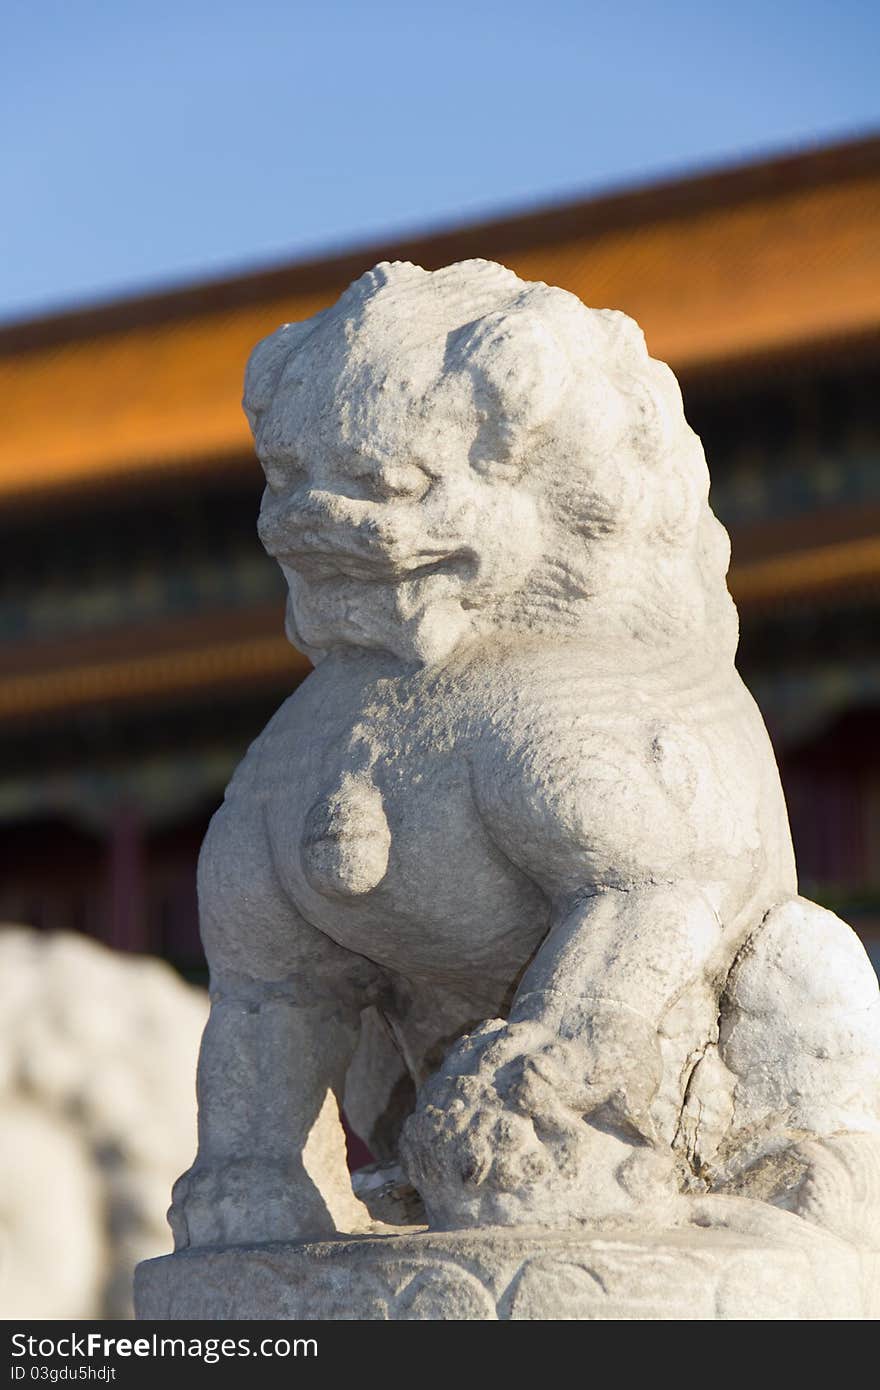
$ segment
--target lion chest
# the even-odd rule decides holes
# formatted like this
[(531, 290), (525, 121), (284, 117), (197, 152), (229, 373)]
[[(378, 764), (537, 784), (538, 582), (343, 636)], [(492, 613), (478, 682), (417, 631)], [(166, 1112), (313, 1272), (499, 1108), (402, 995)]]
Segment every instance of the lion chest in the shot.
[(285, 891), (302, 915), (336, 942), (404, 973), (448, 971), (452, 952), (473, 967), (510, 973), (533, 948), (546, 926), (547, 906), (540, 892), (493, 844), (479, 817), (472, 792), (467, 740), (457, 721), (422, 720), (419, 709), (390, 707), (370, 716), (357, 709), (346, 722), (329, 720), (305, 737), (293, 726), (267, 759), (260, 790), (275, 863)]
[(312, 889), (321, 896), (346, 900), (364, 896), (379, 887), (387, 876), (391, 843), (391, 832), (381, 792), (369, 776), (343, 772), (337, 774), (332, 789), (319, 795), (307, 811), (300, 839), (300, 861), (303, 874)]

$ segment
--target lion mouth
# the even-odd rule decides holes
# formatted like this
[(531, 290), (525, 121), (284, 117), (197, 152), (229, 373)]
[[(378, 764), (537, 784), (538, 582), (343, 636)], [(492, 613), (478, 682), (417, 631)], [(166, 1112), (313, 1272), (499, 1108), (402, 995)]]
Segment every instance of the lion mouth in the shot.
[(421, 584), (441, 575), (465, 582), (475, 575), (477, 568), (477, 558), (473, 551), (466, 549), (443, 553), (428, 559), (414, 557), (398, 560), (386, 555), (365, 553), (327, 547), (310, 549), (278, 557), (283, 566), (298, 571), (312, 581), (349, 579), (360, 583), (393, 586)]
[[(279, 560), (289, 588), (287, 632), (294, 645), (322, 652), (334, 644), (374, 647), (394, 652), (405, 661), (435, 659), (444, 645), (457, 640), (467, 623), (465, 610), (473, 606), (467, 580), (478, 577), (479, 567), (475, 552), (462, 550), (426, 558), (422, 556), (405, 561), (376, 557), (369, 560), (349, 552), (310, 554), (305, 565), (300, 554)], [(445, 614), (443, 622), (428, 622), (428, 616), (440, 610)]]

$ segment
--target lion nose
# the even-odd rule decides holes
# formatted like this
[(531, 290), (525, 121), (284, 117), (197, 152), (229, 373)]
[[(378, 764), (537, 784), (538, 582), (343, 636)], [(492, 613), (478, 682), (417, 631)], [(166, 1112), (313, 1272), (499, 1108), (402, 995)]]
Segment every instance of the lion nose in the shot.
[(316, 550), (340, 550), (368, 557), (373, 554), (392, 559), (405, 549), (405, 539), (400, 533), (399, 519), (391, 518), (382, 504), (327, 490), (299, 489), (281, 500), (265, 499), (258, 522), (258, 533), (267, 551), (280, 558), (292, 553)]
[(263, 543), (270, 547), (301, 536), (305, 532), (320, 532), (335, 529), (356, 529), (364, 523), (367, 504), (334, 493), (313, 489), (299, 488), (279, 499), (273, 499), (269, 494), (265, 497), (258, 521), (258, 530)]

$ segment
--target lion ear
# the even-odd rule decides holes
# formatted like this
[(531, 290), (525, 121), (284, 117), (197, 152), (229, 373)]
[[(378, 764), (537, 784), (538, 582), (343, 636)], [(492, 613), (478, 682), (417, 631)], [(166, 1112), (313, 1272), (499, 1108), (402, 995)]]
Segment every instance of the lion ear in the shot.
[(314, 328), (316, 322), (312, 319), (305, 322), (284, 324), (257, 344), (251, 353), (247, 364), (242, 405), (253, 433), (256, 434), (260, 419), (270, 404), (290, 356)]
[(474, 462), (516, 464), (530, 436), (555, 414), (569, 379), (570, 366), (568, 354), (544, 311), (528, 303), (530, 296), (523, 296), (521, 303), (488, 315), (466, 328), (459, 347), (461, 363), (472, 379), (475, 404), (482, 420), (479, 456)]

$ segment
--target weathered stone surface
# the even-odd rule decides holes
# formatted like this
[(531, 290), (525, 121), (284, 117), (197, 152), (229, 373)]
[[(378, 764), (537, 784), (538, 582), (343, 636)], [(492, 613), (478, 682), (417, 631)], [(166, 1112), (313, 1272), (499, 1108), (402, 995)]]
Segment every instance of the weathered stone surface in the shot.
[[(289, 581), (288, 633), (317, 666), (248, 752), (207, 835), (199, 868), (202, 930), (212, 969), (212, 1010), (200, 1062), (200, 1157), (175, 1188), (172, 1218), (179, 1250), (327, 1240), (337, 1231), (342, 1151), (310, 1167), (300, 1158), (329, 1091), (346, 1097), (385, 1163), (403, 1162), (434, 1232), (545, 1228), (548, 1252), (562, 1232), (625, 1226), (636, 1241), (708, 1241), (690, 1228), (700, 1201), (706, 1224), (724, 1226), (738, 1200), (787, 1219), (806, 1272), (819, 1230), (876, 1247), (880, 1152), (880, 996), (868, 959), (845, 923), (799, 896), (784, 801), (764, 722), (734, 668), (738, 624), (725, 582), (730, 546), (708, 503), (709, 474), (671, 371), (651, 358), (633, 321), (478, 260), (428, 273), (412, 265), (377, 266), (314, 320), (284, 327), (254, 350), (244, 399), (267, 480), (259, 533)], [(369, 1212), (353, 1209), (347, 1229), (370, 1231)], [(181, 1266), (197, 1281), (208, 1266), (194, 1256)], [(560, 1285), (590, 1282), (569, 1270)]]
[(569, 1232), (503, 1228), (451, 1233), (428, 1233), (299, 1244), (188, 1251), (144, 1264), (138, 1270), (137, 1297), (141, 1317), (148, 1320), (296, 1319), (313, 1320), (631, 1320), (826, 1320), (876, 1317), (880, 1311), (880, 1259), (816, 1230), (811, 1241), (786, 1231), (763, 1237), (723, 1229), (633, 1233), (630, 1229), (590, 1236)]
[(131, 1287), (134, 1265), (171, 1247), (165, 1217), (170, 1182), (196, 1149), (196, 1114), (193, 1075), (208, 1005), (204, 992), (184, 984), (164, 962), (114, 953), (80, 935), (0, 927), (0, 1317), (7, 1319), (76, 1319), (132, 1316)]

